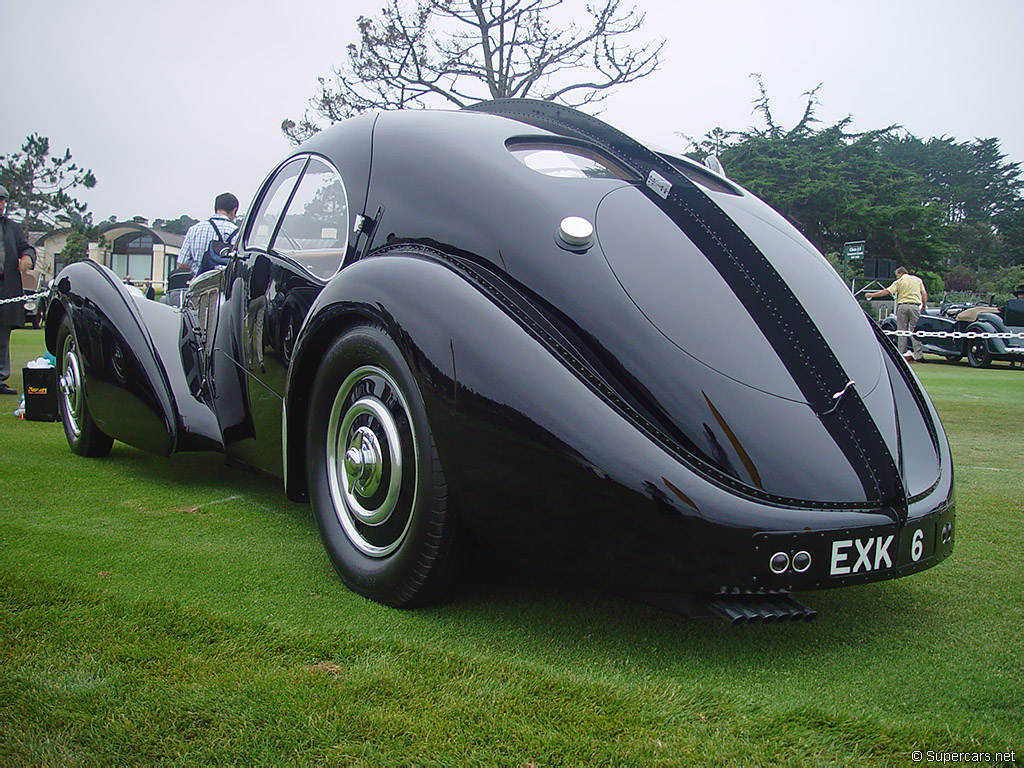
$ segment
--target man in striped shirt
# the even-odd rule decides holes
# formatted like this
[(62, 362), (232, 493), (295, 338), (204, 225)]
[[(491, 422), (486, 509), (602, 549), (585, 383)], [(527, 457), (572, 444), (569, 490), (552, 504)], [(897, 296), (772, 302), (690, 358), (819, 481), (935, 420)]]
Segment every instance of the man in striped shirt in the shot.
[(217, 196), (214, 204), (215, 214), (211, 219), (198, 222), (187, 231), (178, 256), (179, 265), (190, 270), (194, 276), (201, 271), (203, 258), (213, 241), (231, 241), (238, 226), (234, 223), (240, 202), (233, 193), (224, 193)]

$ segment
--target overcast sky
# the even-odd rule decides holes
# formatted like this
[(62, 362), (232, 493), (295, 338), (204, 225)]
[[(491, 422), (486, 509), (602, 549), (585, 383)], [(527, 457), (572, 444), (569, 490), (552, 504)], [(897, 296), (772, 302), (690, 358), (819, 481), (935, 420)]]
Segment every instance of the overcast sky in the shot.
[[(357, 3), (350, 0), (234, 0), (155, 3), (144, 0), (4, 0), (0, 17), (4, 38), (3, 118), (0, 122), (0, 155), (17, 150), (29, 132), (48, 136), (55, 152), (69, 147), (77, 163), (94, 170), (99, 185), (81, 196), (97, 220), (210, 215), (213, 196), (224, 190), (236, 192), (244, 209), (264, 177), (291, 149), (278, 128), (284, 117), (300, 118), (317, 86), (317, 79), (343, 60), (345, 44), (355, 39), (358, 14), (375, 15), (382, 2)], [(802, 94), (821, 83), (819, 117), (828, 125), (849, 114), (855, 119), (851, 130), (868, 130), (900, 123), (917, 136), (998, 137), (1010, 161), (1024, 161), (1021, 34), (1024, 30), (1023, 0), (724, 0), (635, 0), (647, 16), (646, 35), (667, 39), (660, 71), (618, 91), (605, 102), (601, 117), (623, 131), (670, 148), (686, 149), (678, 133), (699, 137), (716, 126), (735, 131), (760, 123), (752, 109), (759, 92), (750, 72), (763, 75), (777, 123), (788, 127), (798, 120), (806, 102)], [(566, 0), (565, 7), (583, 9), (586, 0)]]

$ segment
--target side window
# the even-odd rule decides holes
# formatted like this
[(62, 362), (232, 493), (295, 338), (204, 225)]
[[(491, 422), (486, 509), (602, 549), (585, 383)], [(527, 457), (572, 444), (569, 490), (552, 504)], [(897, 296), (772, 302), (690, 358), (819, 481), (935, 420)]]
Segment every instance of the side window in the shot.
[(312, 156), (272, 244), (274, 250), (288, 256), (317, 276), (325, 279), (335, 274), (343, 259), (347, 248), (349, 211), (346, 190), (337, 172), (323, 160)]
[(294, 187), (295, 181), (306, 162), (306, 158), (295, 158), (280, 169), (268, 188), (253, 219), (246, 236), (245, 247), (252, 249), (269, 250), (270, 243), (274, 230)]

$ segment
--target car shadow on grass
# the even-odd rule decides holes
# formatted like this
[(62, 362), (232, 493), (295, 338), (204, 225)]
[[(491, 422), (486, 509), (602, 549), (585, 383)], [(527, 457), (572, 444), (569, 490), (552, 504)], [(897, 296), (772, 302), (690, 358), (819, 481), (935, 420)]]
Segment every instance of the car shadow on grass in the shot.
[(463, 588), (448, 602), (417, 612), (417, 621), (454, 626), (461, 637), (471, 637), (488, 648), (519, 655), (525, 648), (541, 656), (558, 656), (568, 646), (597, 665), (640, 665), (650, 671), (678, 672), (693, 665), (731, 670), (746, 667), (760, 668), (767, 662), (778, 665), (828, 662), (831, 658), (842, 658), (859, 646), (876, 647), (912, 643), (939, 620), (940, 611), (911, 579), (799, 594), (796, 598), (820, 612), (816, 620), (733, 626), (715, 617), (693, 618), (631, 600), (608, 591), (537, 576), (491, 556), (476, 561)]
[[(941, 578), (941, 573), (912, 576), (907, 579), (795, 595), (798, 600), (818, 611), (815, 621), (733, 626), (715, 617), (693, 618), (622, 597), (610, 589), (597, 589), (559, 575), (542, 574), (487, 550), (478, 552), (454, 593), (442, 603), (412, 611), (394, 611), (395, 622), (432, 635), (441, 643), (468, 641), (494, 651), (547, 657), (569, 646), (599, 665), (637, 663), (650, 669), (673, 668), (682, 658), (700, 658), (702, 664), (729, 666), (761, 663), (766, 652), (778, 663), (805, 661), (810, 650), (826, 659), (863, 643), (906, 643), (935, 622), (937, 610), (926, 591), (914, 587), (917, 579)], [(182, 489), (184, 499), (199, 496), (210, 501), (242, 492), (266, 513), (283, 514), (310, 528), (315, 527), (310, 506), (287, 501), (278, 478), (226, 466), (220, 453), (183, 453), (168, 459), (117, 444), (105, 464), (112, 473), (125, 473), (165, 490)], [(348, 595), (340, 581), (334, 581), (339, 595)]]

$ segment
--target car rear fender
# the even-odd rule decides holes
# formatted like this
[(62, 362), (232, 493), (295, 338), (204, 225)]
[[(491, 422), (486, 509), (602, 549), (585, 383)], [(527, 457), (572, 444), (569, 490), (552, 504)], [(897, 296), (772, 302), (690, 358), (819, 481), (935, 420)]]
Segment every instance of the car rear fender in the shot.
[[(970, 324), (965, 332), (984, 333), (988, 334), (1005, 332), (1006, 330), (999, 317), (988, 313), (980, 314), (978, 320)], [(1007, 354), (1006, 344), (1003, 339), (993, 338), (989, 338), (985, 340), (987, 348), (990, 354), (995, 355)]]
[[(284, 451), (285, 484), (289, 498), (300, 500), (306, 497), (305, 438), (309, 398), (322, 357), (336, 337), (354, 325), (372, 323), (382, 326), (398, 345), (418, 381), (446, 473), (481, 460), (481, 441), (494, 443), (495, 430), (507, 432), (515, 442), (524, 434), (565, 460), (580, 462), (581, 445), (600, 453), (615, 442), (609, 435), (622, 430), (644, 447), (635, 456), (650, 451), (663, 457), (654, 462), (678, 467), (677, 463), (612, 409), (543, 344), (488, 291), (464, 273), (414, 248), (366, 258), (343, 270), (320, 292), (299, 333), (285, 390)], [(582, 434), (595, 424), (607, 421), (614, 425), (602, 437)], [(583, 463), (602, 467), (606, 462), (594, 455)], [(479, 478), (452, 486), (479, 485)], [(510, 477), (516, 475), (507, 464), (502, 472)], [(520, 473), (516, 481), (525, 486), (529, 481)], [(606, 468), (600, 471), (616, 475), (616, 469)]]
[[(310, 396), (322, 358), (334, 340), (350, 328), (372, 323), (384, 328), (397, 344), (424, 389), (431, 385), (424, 381), (424, 347), (455, 346), (447, 336), (443, 341), (434, 331), (440, 328), (440, 317), (449, 315), (464, 318), (467, 327), (473, 327), (472, 315), (481, 307), (453, 306), (443, 290), (432, 291), (434, 317), (414, 316), (407, 294), (418, 287), (410, 282), (410, 260), (421, 266), (425, 263), (411, 250), (386, 255), (366, 257), (339, 273), (321, 292), (307, 314), (296, 340), (286, 383), (282, 431), (285, 486), (288, 498), (298, 501), (307, 500), (306, 455), (305, 435)], [(455, 281), (465, 284), (466, 279), (436, 262), (428, 270), (439, 284)], [(491, 305), (490, 311), (498, 311)]]

